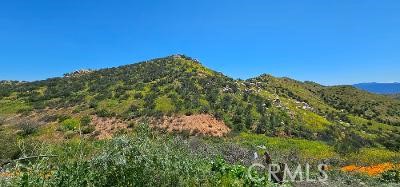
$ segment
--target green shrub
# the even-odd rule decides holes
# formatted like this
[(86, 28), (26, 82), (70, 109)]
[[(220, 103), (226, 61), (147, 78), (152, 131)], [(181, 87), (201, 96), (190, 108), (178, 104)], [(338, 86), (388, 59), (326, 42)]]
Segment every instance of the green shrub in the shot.
[(130, 128), (134, 128), (136, 124), (134, 122), (130, 122), (130, 124), (129, 122), (127, 127)]
[(89, 116), (85, 116), (81, 118), (80, 121), (80, 122), (82, 126), (86, 126), (90, 125), (90, 124), (92, 120), (93, 119)]
[(143, 98), (143, 94), (140, 92), (136, 93), (134, 95), (135, 100), (136, 99), (142, 99)]
[(96, 115), (100, 117), (112, 117), (116, 115), (114, 112), (110, 112), (110, 111), (103, 109), (98, 110), (96, 111)]
[(60, 123), (66, 120), (71, 118), (71, 116), (67, 115), (57, 115), (57, 118)]
[(95, 131), (96, 130), (94, 126), (92, 125), (88, 125), (83, 127), (82, 128), (82, 133), (85, 134), (89, 134)]
[(263, 175), (258, 173), (253, 170), (252, 174), (251, 172), (251, 177), (256, 180), (251, 179), (248, 174), (248, 168), (245, 167), (241, 165), (233, 165), (227, 164), (224, 160), (219, 158), (212, 162), (212, 167), (211, 169), (216, 176), (216, 182), (217, 186), (232, 186), (232, 184), (235, 184), (235, 186), (269, 186), (273, 184), (268, 181), (268, 176)]
[(2, 159), (3, 160), (7, 160), (14, 159), (18, 157), (20, 153), (20, 150), (17, 144), (17, 137), (14, 135), (5, 131), (0, 131), (0, 154), (0, 163)]
[(66, 131), (64, 135), (64, 136), (66, 139), (70, 139), (74, 137), (76, 134), (76, 132), (72, 131)]
[(32, 108), (21, 108), (23, 109), (19, 109), (17, 112), (17, 113), (22, 115), (25, 116), (29, 115), (33, 110)]
[(20, 131), (19, 130), (19, 135), (24, 136), (28, 136), (33, 134), (37, 132), (40, 125), (39, 123), (31, 121), (25, 121), (20, 123), (16, 126), (18, 127)]
[(67, 131), (71, 131), (78, 130), (78, 129), (80, 125), (80, 121), (76, 119), (70, 118), (71, 119), (67, 119), (62, 122), (61, 121), (61, 126), (63, 130)]
[(44, 116), (39, 120), (47, 123), (53, 122), (56, 122), (58, 119), (58, 115), (46, 115)]
[(35, 173), (32, 169), (40, 167), (37, 165), (33, 166), (29, 171), (21, 173), (21, 177), (17, 179), (17, 184), (30, 184), (33, 186), (123, 186), (195, 186), (206, 185), (212, 182), (213, 177), (210, 172), (210, 162), (202, 158), (190, 154), (181, 143), (177, 143), (174, 138), (161, 139), (151, 134), (150, 130), (143, 129), (139, 129), (135, 132), (139, 133), (133, 139), (125, 136), (115, 138), (110, 142), (103, 146), (101, 151), (93, 157), (88, 159), (74, 158), (68, 162), (58, 163), (52, 175), (44, 178), (39, 173), (47, 172), (46, 168), (40, 169)]
[(388, 183), (400, 183), (400, 171), (399, 169), (395, 170), (397, 169), (392, 169), (387, 171), (382, 174), (380, 180), (381, 178), (381, 181)]
[(357, 152), (363, 147), (369, 145), (369, 142), (356, 134), (352, 133), (346, 133), (345, 137), (340, 141), (336, 142), (335, 146), (335, 149), (338, 153), (345, 154)]

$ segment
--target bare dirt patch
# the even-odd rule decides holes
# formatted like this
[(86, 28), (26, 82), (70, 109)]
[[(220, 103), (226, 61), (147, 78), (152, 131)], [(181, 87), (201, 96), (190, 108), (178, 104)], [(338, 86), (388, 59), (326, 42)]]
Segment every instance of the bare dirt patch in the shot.
[(127, 122), (114, 118), (108, 118), (93, 116), (92, 119), (92, 123), (95, 127), (95, 129), (94, 133), (97, 139), (108, 139), (112, 138), (113, 135), (119, 131), (128, 128)]
[(192, 135), (206, 135), (210, 136), (221, 137), (225, 135), (230, 132), (230, 130), (223, 121), (218, 120), (214, 117), (210, 115), (206, 114), (196, 114), (198, 115), (184, 116), (185, 115), (179, 116), (165, 117), (152, 123), (153, 125), (155, 122), (156, 127), (164, 129), (170, 132), (188, 132)]

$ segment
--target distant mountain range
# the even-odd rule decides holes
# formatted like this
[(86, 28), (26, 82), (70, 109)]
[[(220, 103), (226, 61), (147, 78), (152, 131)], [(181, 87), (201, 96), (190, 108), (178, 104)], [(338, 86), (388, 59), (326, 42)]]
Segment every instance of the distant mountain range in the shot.
[(396, 82), (394, 83), (362, 83), (353, 85), (353, 86), (362, 90), (367, 91), (372, 93), (381, 94), (400, 94), (400, 83)]

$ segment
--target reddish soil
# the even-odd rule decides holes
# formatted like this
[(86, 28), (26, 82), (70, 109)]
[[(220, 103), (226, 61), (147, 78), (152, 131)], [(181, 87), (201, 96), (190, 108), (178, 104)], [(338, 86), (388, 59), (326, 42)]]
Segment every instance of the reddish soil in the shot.
[(127, 122), (122, 121), (115, 118), (106, 118), (94, 116), (92, 118), (92, 123), (95, 127), (95, 129), (96, 129), (94, 133), (97, 139), (109, 139), (117, 132), (124, 129), (127, 129)]
[[(163, 129), (169, 132), (186, 132), (192, 135), (199, 135), (219, 137), (224, 136), (230, 132), (230, 130), (223, 121), (217, 119), (211, 115), (207, 114), (197, 114), (188, 116), (184, 115), (171, 116), (169, 117), (165, 116), (160, 119), (150, 119), (150, 123), (151, 127)], [(59, 123), (53, 121), (47, 122), (40, 118), (57, 114), (74, 116), (70, 109), (46, 109), (39, 113), (35, 112), (28, 116), (20, 116), (20, 115), (6, 119), (7, 124), (17, 124), (21, 121), (26, 120), (37, 121), (43, 124), (43, 125), (48, 124), (46, 128), (46, 136), (41, 137), (42, 140), (58, 140), (62, 141), (62, 134), (56, 132), (57, 124)], [(115, 133), (128, 130), (128, 124), (133, 123), (140, 123), (141, 118), (129, 121), (126, 121), (115, 118), (98, 117), (98, 116), (93, 115), (91, 124), (95, 126), (95, 131), (88, 135), (100, 139), (111, 139)]]
[(223, 121), (218, 120), (212, 116), (207, 114), (197, 114), (199, 115), (184, 116), (180, 116), (164, 117), (160, 120), (153, 122), (153, 125), (155, 122), (155, 127), (161, 128), (166, 130), (169, 132), (188, 132), (192, 135), (206, 135), (210, 136), (221, 137), (225, 135), (230, 132), (230, 130)]

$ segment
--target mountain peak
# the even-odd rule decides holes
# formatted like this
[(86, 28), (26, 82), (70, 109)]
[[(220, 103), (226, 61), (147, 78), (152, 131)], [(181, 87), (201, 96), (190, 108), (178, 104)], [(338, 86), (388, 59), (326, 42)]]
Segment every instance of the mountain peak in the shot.
[(200, 62), (199, 60), (183, 54), (173, 54), (175, 55), (171, 55), (166, 58), (182, 59), (189, 60), (197, 63), (201, 63)]

